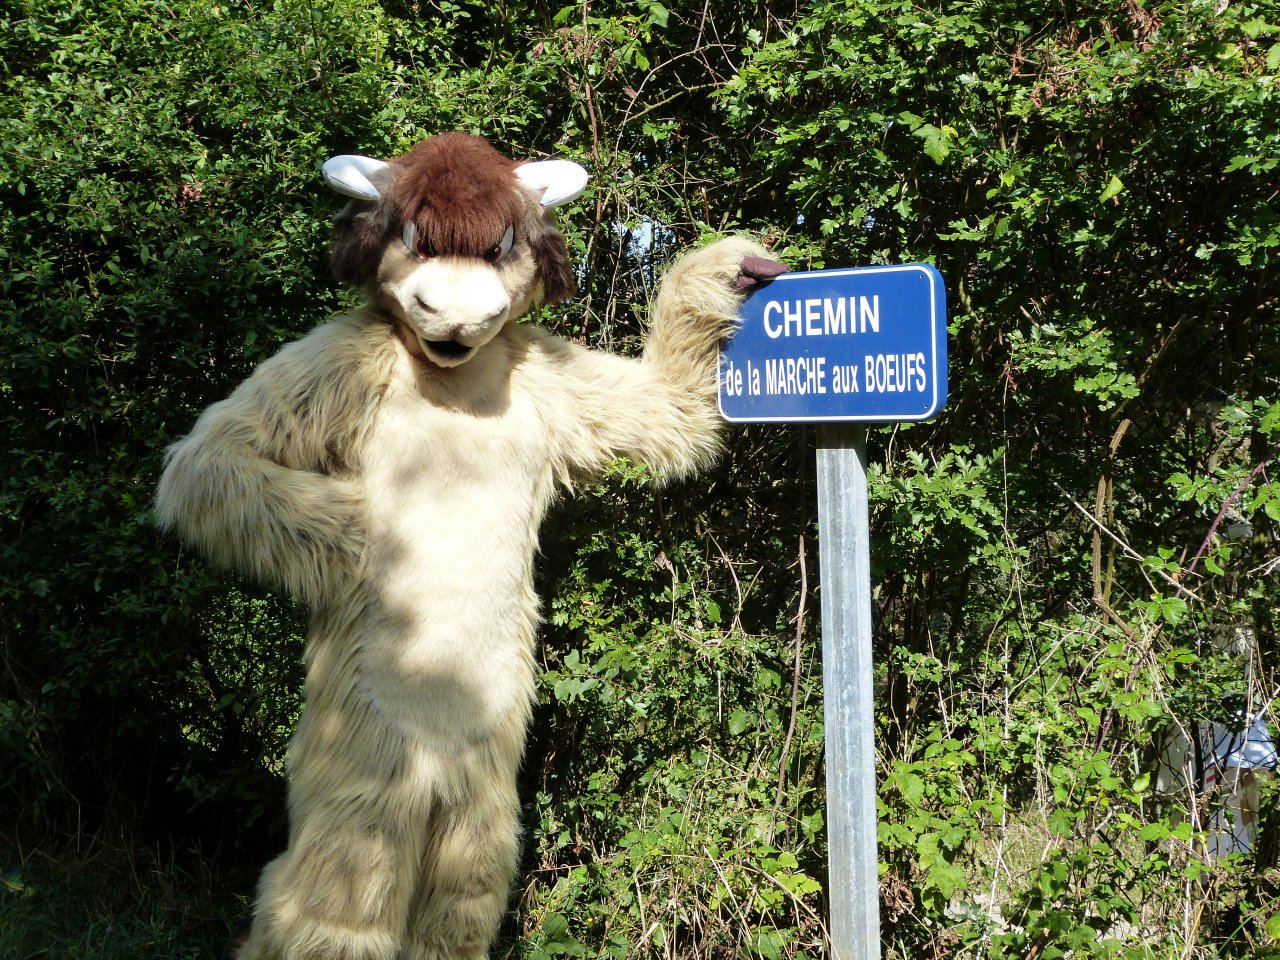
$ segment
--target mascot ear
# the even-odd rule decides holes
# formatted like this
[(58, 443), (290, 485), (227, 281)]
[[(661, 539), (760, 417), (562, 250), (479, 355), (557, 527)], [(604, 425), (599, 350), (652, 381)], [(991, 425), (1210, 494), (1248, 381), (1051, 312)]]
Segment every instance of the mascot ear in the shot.
[(384, 161), (357, 155), (341, 155), (332, 158), (323, 164), (322, 171), (324, 178), (331, 188), (343, 195), (358, 200), (379, 200), (382, 196), (374, 181), (382, 178), (390, 169), (390, 164)]
[(540, 201), (543, 207), (556, 207), (576, 199), (584, 190), (589, 179), (587, 171), (579, 165), (568, 160), (553, 159), (523, 163), (515, 168), (515, 174), (522, 184), (540, 194)]

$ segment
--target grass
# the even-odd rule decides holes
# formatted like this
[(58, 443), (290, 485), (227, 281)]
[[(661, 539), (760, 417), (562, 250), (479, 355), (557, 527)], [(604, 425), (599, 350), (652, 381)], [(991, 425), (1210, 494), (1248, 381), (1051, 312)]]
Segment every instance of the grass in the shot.
[(247, 908), (239, 898), (220, 890), (199, 856), (189, 851), (169, 856), (121, 842), (109, 845), (96, 840), (90, 849), (22, 851), (9, 842), (0, 846), (0, 960), (208, 960), (219, 957), (231, 926)]

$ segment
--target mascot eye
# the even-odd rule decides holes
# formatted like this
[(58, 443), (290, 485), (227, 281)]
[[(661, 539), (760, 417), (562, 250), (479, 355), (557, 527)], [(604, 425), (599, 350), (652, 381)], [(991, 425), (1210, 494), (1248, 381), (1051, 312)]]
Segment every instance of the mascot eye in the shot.
[(428, 238), (419, 236), (416, 226), (413, 221), (406, 221), (402, 235), (402, 241), (409, 251), (423, 259), (433, 258), (437, 255), (436, 251)]
[(500, 242), (487, 250), (483, 255), (483, 259), (490, 264), (495, 264), (501, 260), (510, 250), (513, 244), (514, 237), (513, 228), (509, 226), (506, 230)]

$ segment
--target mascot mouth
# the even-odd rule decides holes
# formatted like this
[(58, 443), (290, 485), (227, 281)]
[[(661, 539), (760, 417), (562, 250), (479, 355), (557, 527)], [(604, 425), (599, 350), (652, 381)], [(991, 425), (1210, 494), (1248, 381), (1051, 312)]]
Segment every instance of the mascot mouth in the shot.
[(470, 353), (473, 348), (454, 340), (437, 341), (424, 339), (423, 344), (425, 348), (441, 357), (448, 359), (460, 359)]
[(457, 366), (471, 359), (477, 348), (466, 344), (457, 339), (433, 340), (423, 336), (406, 322), (401, 321), (394, 324), (396, 334), (412, 355), (422, 361), (438, 367), (447, 368)]
[(424, 338), (419, 338), (419, 342), (427, 359), (441, 367), (451, 367), (459, 365), (469, 360), (475, 352), (475, 348), (462, 343), (456, 340), (428, 340)]

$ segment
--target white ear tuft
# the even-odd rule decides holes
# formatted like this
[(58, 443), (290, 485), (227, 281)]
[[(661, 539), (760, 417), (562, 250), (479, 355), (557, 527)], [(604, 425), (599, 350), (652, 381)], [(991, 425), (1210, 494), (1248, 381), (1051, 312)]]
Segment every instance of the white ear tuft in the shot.
[(355, 199), (366, 200), (377, 200), (381, 198), (381, 193), (371, 180), (391, 167), (387, 162), (358, 155), (340, 155), (330, 159), (323, 164), (322, 173), (329, 186), (339, 193)]
[(545, 207), (554, 207), (573, 201), (584, 191), (589, 179), (588, 171), (574, 162), (558, 159), (526, 162), (515, 168), (516, 177), (527, 187), (541, 192), (541, 204)]

